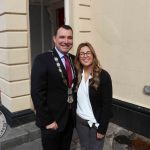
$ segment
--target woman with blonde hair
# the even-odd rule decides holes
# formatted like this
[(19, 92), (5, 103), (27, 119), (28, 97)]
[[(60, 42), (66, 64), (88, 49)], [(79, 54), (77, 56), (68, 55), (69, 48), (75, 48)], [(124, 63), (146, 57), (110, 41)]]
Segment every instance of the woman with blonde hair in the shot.
[(102, 68), (98, 60), (94, 49), (90, 43), (86, 42), (82, 43), (78, 46), (75, 61), (75, 65), (77, 72), (77, 81), (75, 97), (77, 100), (76, 117), (76, 127), (79, 137), (81, 146), (81, 150), (102, 150), (104, 142), (105, 133), (106, 133), (110, 117), (112, 116), (112, 85), (111, 78), (108, 72), (103, 69)]

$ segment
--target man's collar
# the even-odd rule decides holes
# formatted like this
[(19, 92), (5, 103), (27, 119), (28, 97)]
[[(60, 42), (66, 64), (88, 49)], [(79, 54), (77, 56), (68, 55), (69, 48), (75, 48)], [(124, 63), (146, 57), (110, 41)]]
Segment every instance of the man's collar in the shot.
[(64, 57), (64, 54), (60, 52), (57, 48), (56, 46), (55, 49), (58, 54), (60, 58)]

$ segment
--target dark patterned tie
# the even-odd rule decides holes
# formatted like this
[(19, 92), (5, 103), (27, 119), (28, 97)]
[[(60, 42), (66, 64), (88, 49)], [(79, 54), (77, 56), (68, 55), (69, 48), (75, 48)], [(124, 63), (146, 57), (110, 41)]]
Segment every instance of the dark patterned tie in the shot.
[(71, 87), (72, 81), (72, 72), (70, 63), (69, 59), (67, 55), (64, 55), (65, 60), (65, 64), (68, 77), (68, 83), (69, 89)]

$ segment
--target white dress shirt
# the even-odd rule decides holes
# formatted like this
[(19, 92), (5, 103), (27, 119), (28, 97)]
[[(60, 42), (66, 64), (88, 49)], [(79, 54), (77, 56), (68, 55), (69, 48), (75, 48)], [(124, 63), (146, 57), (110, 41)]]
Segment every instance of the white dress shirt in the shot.
[(97, 127), (99, 126), (99, 122), (98, 124), (94, 116), (92, 108), (89, 97), (89, 79), (93, 78), (92, 77), (90, 74), (88, 78), (86, 82), (85, 80), (84, 75), (84, 70), (83, 70), (81, 83), (80, 83), (77, 93), (77, 108), (76, 112), (78, 116), (79, 116), (85, 120), (88, 120), (88, 123), (91, 128), (94, 122), (95, 124), (95, 126)]

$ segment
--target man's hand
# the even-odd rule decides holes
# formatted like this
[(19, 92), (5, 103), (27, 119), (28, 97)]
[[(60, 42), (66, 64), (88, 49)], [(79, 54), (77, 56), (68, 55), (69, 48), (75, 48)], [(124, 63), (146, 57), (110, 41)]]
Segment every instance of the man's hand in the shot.
[(97, 138), (98, 140), (103, 139), (105, 135), (102, 134), (97, 132)]
[(54, 122), (46, 126), (46, 129), (52, 129), (56, 130), (58, 127), (57, 123), (56, 122), (55, 120)]

